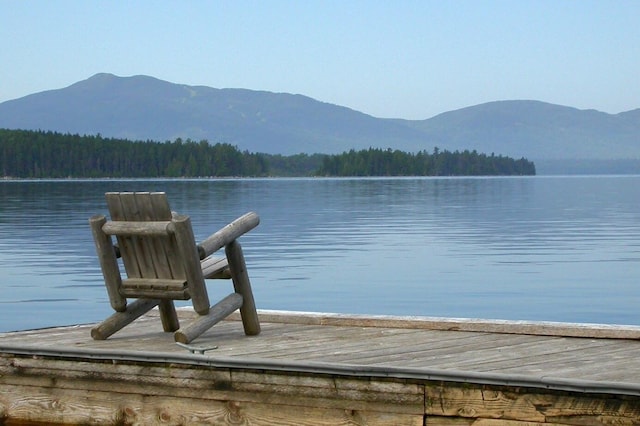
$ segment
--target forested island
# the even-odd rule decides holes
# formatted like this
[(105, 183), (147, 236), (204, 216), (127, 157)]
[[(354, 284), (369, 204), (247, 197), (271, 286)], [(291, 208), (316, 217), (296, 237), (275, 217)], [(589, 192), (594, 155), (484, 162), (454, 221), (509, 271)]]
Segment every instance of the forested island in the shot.
[(173, 141), (136, 141), (56, 132), (0, 129), (0, 174), (5, 178), (143, 178), (170, 177), (249, 177), (308, 176), (456, 176), (535, 175), (535, 164), (523, 158), (517, 159), (494, 154), (488, 155), (468, 150), (451, 152), (434, 148), (432, 152), (407, 153), (398, 150), (374, 148), (331, 155), (323, 154), (300, 154), (287, 156), (241, 151), (231, 144), (177, 139)]

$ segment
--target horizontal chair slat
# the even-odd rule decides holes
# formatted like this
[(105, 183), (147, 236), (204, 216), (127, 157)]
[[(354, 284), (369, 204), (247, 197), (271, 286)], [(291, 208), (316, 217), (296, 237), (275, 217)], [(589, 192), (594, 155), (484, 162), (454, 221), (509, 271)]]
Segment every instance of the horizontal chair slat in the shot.
[(120, 294), (125, 297), (138, 298), (161, 299), (188, 300), (190, 296), (185, 280), (157, 279), (135, 278), (123, 280), (122, 285), (120, 290)]
[(122, 281), (122, 288), (131, 289), (147, 289), (170, 290), (181, 290), (187, 288), (187, 282), (183, 279), (172, 279), (150, 278), (129, 278)]
[(231, 278), (231, 274), (229, 268), (228, 261), (226, 257), (210, 257), (204, 260), (203, 260), (201, 264), (203, 275), (205, 279), (227, 279)]
[(188, 300), (191, 298), (187, 290), (179, 291), (169, 291), (147, 290), (126, 290), (122, 289), (121, 294), (125, 297), (129, 298), (144, 299), (176, 300)]
[(144, 291), (126, 291), (122, 293), (124, 297), (132, 298), (149, 300), (153, 299), (164, 300), (187, 300), (191, 299), (186, 290), (181, 292), (176, 291), (164, 292), (160, 292), (153, 290), (148, 290)]

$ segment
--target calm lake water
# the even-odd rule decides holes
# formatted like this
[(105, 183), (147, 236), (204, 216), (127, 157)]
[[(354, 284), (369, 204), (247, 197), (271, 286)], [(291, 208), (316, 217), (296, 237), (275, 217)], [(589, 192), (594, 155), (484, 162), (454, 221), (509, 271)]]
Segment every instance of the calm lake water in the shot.
[[(87, 220), (92, 214), (105, 213), (104, 191), (166, 191), (174, 210), (190, 215), (199, 240), (250, 209), (261, 215), (261, 225), (242, 239), (258, 308), (306, 311), (631, 324), (640, 325), (640, 176), (544, 177), (505, 178), (282, 179), (50, 181), (0, 181), (0, 331), (99, 321), (111, 313)], [(209, 289), (212, 300), (227, 294), (232, 289), (229, 281), (210, 281)]]

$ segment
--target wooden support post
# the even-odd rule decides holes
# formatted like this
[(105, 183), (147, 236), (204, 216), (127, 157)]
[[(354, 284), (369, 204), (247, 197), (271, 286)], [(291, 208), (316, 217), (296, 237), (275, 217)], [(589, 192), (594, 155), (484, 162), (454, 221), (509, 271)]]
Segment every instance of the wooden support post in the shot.
[(124, 312), (117, 312), (113, 314), (91, 330), (91, 335), (94, 340), (104, 340), (135, 320), (159, 304), (160, 300), (146, 299), (138, 299), (129, 305)]
[(165, 332), (174, 332), (179, 329), (179, 322), (177, 314), (173, 300), (162, 300), (159, 304), (159, 308), (161, 321)]
[(189, 293), (193, 301), (194, 310), (201, 315), (206, 315), (209, 310), (209, 300), (205, 283), (199, 259), (198, 252), (189, 217), (182, 215), (175, 215), (172, 220), (172, 226), (175, 233), (175, 237), (178, 251), (183, 260), (186, 280), (189, 284)]
[(110, 236), (103, 232), (102, 228), (107, 221), (104, 215), (98, 215), (90, 218), (89, 222), (91, 227), (97, 253), (100, 263), (110, 303), (113, 309), (119, 312), (125, 312), (127, 303), (126, 298), (122, 296), (119, 292), (122, 282), (119, 267), (117, 263), (115, 250)]
[(243, 296), (237, 293), (232, 293), (211, 307), (207, 315), (199, 316), (188, 325), (175, 332), (174, 339), (177, 342), (186, 344), (195, 339), (214, 325), (225, 318), (243, 305)]
[(235, 292), (241, 294), (243, 298), (243, 304), (240, 309), (244, 330), (246, 335), (258, 335), (261, 330), (248, 274), (241, 246), (236, 239), (225, 246), (225, 251), (228, 261), (232, 277)]

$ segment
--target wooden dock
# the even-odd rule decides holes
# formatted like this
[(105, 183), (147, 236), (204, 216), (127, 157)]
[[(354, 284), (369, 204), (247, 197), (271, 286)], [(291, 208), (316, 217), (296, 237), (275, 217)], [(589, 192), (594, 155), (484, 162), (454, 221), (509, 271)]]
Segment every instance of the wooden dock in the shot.
[[(0, 424), (157, 424), (180, 425), (198, 424), (289, 425), (440, 425), (445, 426), (640, 425), (640, 327), (464, 320), (416, 317), (395, 317), (260, 311), (262, 334), (247, 338), (236, 316), (213, 327), (192, 344), (208, 350), (203, 354), (190, 352), (174, 343), (172, 333), (163, 333), (156, 310), (102, 342), (90, 338), (90, 325), (84, 325), (0, 334)], [(180, 318), (194, 315), (190, 310), (179, 310)]]

